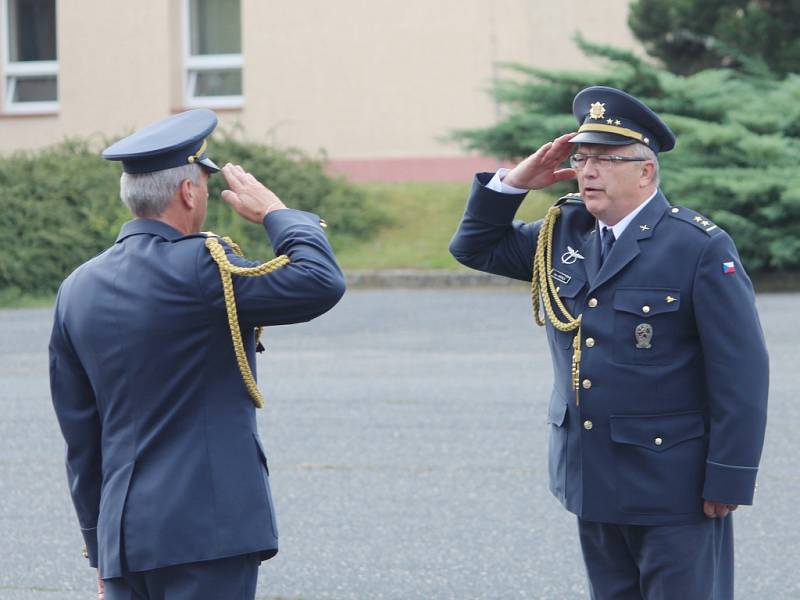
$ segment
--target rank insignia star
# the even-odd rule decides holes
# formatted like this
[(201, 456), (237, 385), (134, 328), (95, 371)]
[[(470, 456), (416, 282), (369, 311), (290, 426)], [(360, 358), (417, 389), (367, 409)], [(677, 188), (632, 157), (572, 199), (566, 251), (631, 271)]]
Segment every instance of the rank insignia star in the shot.
[(614, 123), (613, 119), (609, 119), (605, 122), (610, 125)]
[(696, 216), (692, 219), (696, 222), (701, 223), (703, 221), (702, 217), (698, 216)]
[(605, 110), (604, 103), (599, 102), (595, 102), (590, 105), (590, 118), (598, 120), (604, 118)]
[(621, 121), (619, 120), (617, 120), (613, 123), (617, 126), (620, 126), (621, 125)]

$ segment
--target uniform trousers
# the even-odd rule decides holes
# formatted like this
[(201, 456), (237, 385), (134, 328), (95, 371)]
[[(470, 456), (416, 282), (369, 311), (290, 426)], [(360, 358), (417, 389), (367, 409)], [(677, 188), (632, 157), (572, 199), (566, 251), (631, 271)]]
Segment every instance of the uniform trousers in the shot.
[(730, 513), (726, 518), (706, 519), (694, 524), (657, 526), (619, 525), (578, 520), (579, 535), (593, 600), (673, 600), (677, 598), (688, 600), (733, 600), (734, 561), (733, 556), (733, 519)]
[(253, 600), (255, 596), (260, 558), (258, 554), (247, 554), (221, 559), (176, 565), (147, 571), (126, 573), (121, 577), (104, 580), (106, 600)]

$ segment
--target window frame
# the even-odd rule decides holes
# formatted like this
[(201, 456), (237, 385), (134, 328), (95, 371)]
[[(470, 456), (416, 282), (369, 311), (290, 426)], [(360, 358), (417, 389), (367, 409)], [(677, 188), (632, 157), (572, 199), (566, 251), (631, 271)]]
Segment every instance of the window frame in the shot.
[[(59, 75), (58, 60), (42, 61), (10, 61), (11, 51), (11, 43), (9, 11), (8, 4), (9, 0), (0, 0), (0, 31), (5, 37), (5, 42), (2, 49), (3, 109), (4, 113), (24, 115), (57, 113), (59, 109)], [(24, 102), (14, 101), (14, 96), (18, 80), (43, 76), (54, 76), (56, 80), (56, 100), (52, 101)], [(54, 0), (54, 4), (57, 9), (57, 0)]]
[(242, 75), (242, 85), (244, 85), (243, 74), (243, 54), (224, 54), (192, 55), (191, 50), (191, 41), (192, 37), (191, 24), (191, 0), (183, 0), (183, 59), (184, 65), (182, 70), (183, 76), (183, 87), (184, 105), (188, 108), (206, 107), (211, 108), (241, 108), (244, 104), (244, 93), (237, 95), (213, 96), (194, 96), (198, 72), (222, 69), (239, 69)]

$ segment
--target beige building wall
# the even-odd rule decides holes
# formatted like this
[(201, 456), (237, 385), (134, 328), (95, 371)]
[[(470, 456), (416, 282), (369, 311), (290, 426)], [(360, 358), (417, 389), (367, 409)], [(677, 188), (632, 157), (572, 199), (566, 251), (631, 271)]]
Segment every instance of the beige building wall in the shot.
[[(336, 166), (363, 174), (369, 163), (390, 166), (435, 161), (455, 165), (465, 154), (458, 146), (440, 139), (454, 128), (489, 125), (498, 113), (486, 91), (501, 61), (515, 61), (551, 68), (593, 68), (571, 40), (577, 30), (590, 40), (630, 48), (638, 47), (626, 26), (627, 0), (554, 2), (550, 0), (296, 0), (289, 2), (242, 0), (244, 107), (218, 111), (224, 126), (240, 125), (251, 139), (315, 152), (323, 148)], [(50, 144), (68, 136), (116, 136), (183, 109), (183, 0), (139, 0), (136, 4), (114, 0), (57, 0), (59, 84), (59, 109), (56, 114), (21, 116), (0, 113), (0, 153)]]

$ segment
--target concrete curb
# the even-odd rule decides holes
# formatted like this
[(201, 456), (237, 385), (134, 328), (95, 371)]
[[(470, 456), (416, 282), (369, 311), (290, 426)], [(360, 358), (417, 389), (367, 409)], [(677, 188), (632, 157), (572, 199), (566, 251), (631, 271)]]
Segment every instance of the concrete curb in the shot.
[[(371, 288), (384, 289), (400, 288), (413, 289), (440, 288), (476, 288), (485, 287), (514, 289), (530, 287), (530, 283), (475, 271), (455, 270), (389, 269), (385, 270), (361, 270), (344, 272), (348, 287), (355, 289), (367, 289)], [(791, 272), (774, 274), (758, 275), (753, 278), (754, 287), (758, 293), (779, 293), (800, 291), (800, 273)]]
[(492, 287), (512, 288), (528, 286), (529, 284), (504, 277), (472, 271), (425, 270), (409, 269), (393, 269), (391, 270), (363, 270), (346, 272), (345, 276), (348, 287), (355, 288), (452, 288)]

